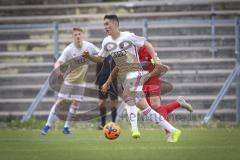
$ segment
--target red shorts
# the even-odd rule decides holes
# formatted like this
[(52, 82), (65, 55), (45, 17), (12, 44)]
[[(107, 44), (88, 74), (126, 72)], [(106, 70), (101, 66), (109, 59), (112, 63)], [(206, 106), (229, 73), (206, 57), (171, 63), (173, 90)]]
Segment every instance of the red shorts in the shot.
[(147, 102), (150, 104), (150, 97), (154, 96), (158, 96), (161, 97), (161, 79), (158, 77), (155, 77), (151, 78), (147, 81), (144, 84), (142, 90), (144, 91)]

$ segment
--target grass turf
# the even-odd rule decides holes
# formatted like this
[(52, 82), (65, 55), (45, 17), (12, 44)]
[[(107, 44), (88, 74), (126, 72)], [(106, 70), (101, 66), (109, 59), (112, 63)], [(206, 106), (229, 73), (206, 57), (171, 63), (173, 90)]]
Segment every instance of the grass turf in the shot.
[(39, 134), (39, 130), (22, 130), (18, 129), (14, 130), (9, 130), (5, 129), (0, 131), (0, 156), (2, 160), (76, 160), (86, 160), (91, 159), (96, 160), (115, 160), (119, 159), (128, 160), (128, 159), (135, 160), (152, 160), (156, 159), (167, 160), (172, 160), (176, 159), (181, 160), (211, 160), (215, 159), (220, 160), (224, 159), (235, 160), (240, 158), (240, 128), (182, 128), (182, 135), (180, 141), (176, 144), (172, 144), (166, 143), (164, 133), (156, 129), (141, 129), (141, 139), (135, 140), (131, 138), (129, 129), (123, 129), (123, 130), (120, 136), (117, 140), (108, 140), (104, 138), (102, 132), (92, 129), (74, 130), (72, 134), (68, 136), (63, 135), (61, 131), (55, 130), (51, 131), (46, 137)]

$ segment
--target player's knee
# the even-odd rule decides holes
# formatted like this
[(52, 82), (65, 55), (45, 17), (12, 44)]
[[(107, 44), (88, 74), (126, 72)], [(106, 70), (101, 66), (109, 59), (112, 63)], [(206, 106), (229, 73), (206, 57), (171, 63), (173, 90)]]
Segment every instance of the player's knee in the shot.
[(132, 97), (128, 97), (124, 99), (124, 102), (128, 104), (130, 106), (136, 105), (135, 101)]
[(159, 107), (161, 102), (160, 99), (160, 97), (158, 96), (154, 96), (150, 97), (150, 103), (151, 107), (155, 109)]
[(116, 108), (117, 103), (117, 99), (115, 100), (111, 100), (111, 108)]
[(79, 108), (80, 102), (75, 100), (72, 102), (72, 103), (71, 107), (74, 108)]
[(59, 98), (56, 103), (57, 104), (63, 106), (66, 101), (64, 100), (66, 99)]
[(140, 110), (141, 110), (145, 109), (148, 105), (147, 101), (143, 98), (136, 98), (136, 104)]
[(100, 108), (104, 108), (105, 106), (105, 100), (100, 99), (98, 102), (98, 107)]
[(158, 108), (159, 106), (160, 105), (156, 102), (151, 102), (151, 107), (154, 109)]

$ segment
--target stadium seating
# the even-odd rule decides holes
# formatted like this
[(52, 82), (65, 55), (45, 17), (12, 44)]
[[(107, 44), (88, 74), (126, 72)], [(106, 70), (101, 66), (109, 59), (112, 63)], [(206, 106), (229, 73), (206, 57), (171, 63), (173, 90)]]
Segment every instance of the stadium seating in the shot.
[[(193, 105), (195, 118), (199, 120), (206, 113), (227, 77), (231, 72), (234, 67), (235, 61), (234, 18), (240, 15), (240, 2), (236, 0), (209, 0), (189, 1), (191, 0), (177, 1), (172, 0), (166, 1), (151, 1), (115, 3), (106, 3), (74, 4), (71, 0), (72, 4), (47, 4), (49, 3), (39, 4), (37, 0), (35, 5), (20, 5), (22, 4), (0, 6), (0, 107), (0, 116), (2, 119), (10, 117), (15, 118), (21, 117), (26, 111), (49, 74), (52, 68), (54, 62), (53, 53), (54, 48), (53, 43), (53, 34), (54, 28), (52, 23), (59, 22), (59, 34), (60, 52), (71, 40), (70, 32), (72, 25), (78, 25), (83, 27), (86, 34), (86, 38), (100, 47), (102, 38), (105, 36), (102, 25), (102, 21), (104, 14), (113, 12), (119, 15), (122, 30), (129, 30), (134, 32), (139, 35), (143, 35), (143, 30), (144, 20), (148, 19), (148, 39), (155, 47), (162, 62), (170, 66), (171, 70), (164, 77), (164, 79), (174, 84), (174, 90), (170, 93), (163, 97), (163, 104), (176, 99), (178, 95), (184, 95)], [(221, 103), (215, 115), (216, 119), (231, 121), (235, 121), (235, 103), (236, 99), (234, 83)], [(53, 91), (49, 90), (43, 101), (39, 106), (34, 114), (41, 117), (46, 117), (54, 100), (54, 95)], [(85, 103), (83, 109), (87, 109), (97, 105), (97, 100), (92, 98), (87, 98)], [(216, 20), (215, 25), (215, 31), (216, 35), (212, 39), (211, 32), (211, 19), (213, 16)], [(89, 76), (91, 80), (95, 78), (95, 65), (91, 64)], [(184, 110), (179, 110), (175, 112), (175, 116), (188, 116)], [(214, 43), (216, 52), (213, 54), (211, 47)], [(89, 83), (94, 81), (87, 80)]]

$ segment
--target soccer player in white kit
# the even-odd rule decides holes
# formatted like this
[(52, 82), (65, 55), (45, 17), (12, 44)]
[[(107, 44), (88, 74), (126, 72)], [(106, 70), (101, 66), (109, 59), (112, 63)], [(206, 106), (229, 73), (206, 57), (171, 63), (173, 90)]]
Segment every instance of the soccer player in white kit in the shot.
[[(73, 28), (72, 33), (73, 38), (73, 42), (68, 45), (63, 51), (61, 55), (58, 59), (54, 66), (55, 70), (56, 68), (60, 69), (59, 66), (64, 63), (74, 58), (81, 58), (81, 62), (83, 62), (83, 63), (69, 73), (64, 80), (64, 84), (60, 90), (58, 94), (58, 97), (55, 103), (51, 108), (47, 122), (41, 131), (41, 134), (45, 135), (51, 127), (52, 123), (56, 117), (56, 110), (55, 112), (56, 106), (60, 104), (58, 103), (63, 103), (64, 100), (70, 100), (71, 104), (63, 130), (64, 135), (65, 134), (70, 134), (70, 124), (69, 124), (71, 119), (76, 113), (78, 109), (83, 98), (84, 91), (84, 87), (86, 74), (88, 70), (88, 66), (87, 59), (81, 57), (81, 53), (85, 51), (87, 51), (91, 54), (98, 54), (99, 50), (95, 45), (89, 42), (83, 40), (83, 30), (80, 28)], [(81, 91), (76, 91), (76, 87), (80, 87), (78, 86), (83, 86)], [(61, 71), (59, 71), (59, 74), (61, 74)]]
[[(101, 62), (102, 60), (98, 57), (106, 57), (111, 54), (116, 65), (106, 83), (102, 86), (102, 91), (106, 92), (113, 79), (117, 75), (121, 82), (124, 89), (122, 97), (124, 101), (128, 105), (127, 110), (128, 117), (130, 121), (132, 129), (132, 138), (139, 138), (140, 134), (137, 123), (137, 109), (136, 104), (140, 109), (142, 114), (147, 116), (151, 120), (160, 125), (165, 129), (167, 129), (172, 134), (173, 142), (177, 142), (181, 134), (181, 131), (175, 128), (170, 124), (160, 115), (150, 107), (146, 101), (144, 93), (142, 91), (142, 86), (145, 81), (150, 77), (155, 76), (159, 73), (159, 67), (160, 63), (155, 51), (151, 44), (142, 37), (136, 36), (135, 34), (128, 32), (120, 32), (119, 27), (119, 23), (117, 15), (105, 15), (104, 20), (104, 28), (108, 36), (104, 39), (102, 43), (102, 47), (97, 57), (84, 53), (84, 57), (96, 62)], [(143, 47), (147, 48), (153, 59), (156, 64), (155, 69), (150, 73), (144, 73), (141, 67), (137, 51), (137, 47)]]

